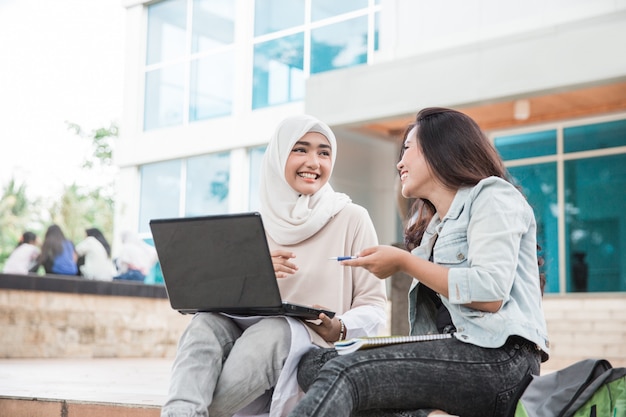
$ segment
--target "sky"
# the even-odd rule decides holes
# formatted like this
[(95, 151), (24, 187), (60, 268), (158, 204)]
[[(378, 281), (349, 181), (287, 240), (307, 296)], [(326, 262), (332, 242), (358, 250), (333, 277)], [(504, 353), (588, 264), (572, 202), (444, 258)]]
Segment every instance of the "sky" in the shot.
[(84, 175), (85, 171), (80, 168), (89, 152), (90, 141), (79, 137), (67, 129), (66, 121), (78, 124), (87, 132), (122, 121), (123, 91), (125, 10), (121, 0), (0, 0), (0, 190), (4, 188), (11, 178), (26, 186), (28, 197), (52, 200), (65, 186), (75, 182), (79, 185), (98, 180)]

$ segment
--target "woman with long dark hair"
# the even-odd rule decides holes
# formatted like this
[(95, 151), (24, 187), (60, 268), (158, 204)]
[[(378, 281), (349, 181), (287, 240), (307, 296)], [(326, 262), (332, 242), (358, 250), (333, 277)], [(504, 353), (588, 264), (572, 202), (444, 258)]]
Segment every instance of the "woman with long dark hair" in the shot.
[(341, 262), (346, 267), (364, 268), (383, 279), (401, 271), (415, 278), (409, 293), (409, 314), (411, 334), (439, 334), (438, 340), (394, 345), (364, 350), (340, 356), (333, 349), (313, 351), (301, 361), (299, 379), (307, 394), (291, 413), (290, 417), (341, 416), (426, 416), (439, 410), (466, 417), (504, 417), (514, 401), (514, 393), (523, 387), (528, 375), (540, 373), (540, 362), (548, 359), (549, 345), (542, 305), (534, 213), (519, 189), (511, 183), (499, 155), (476, 123), (468, 116), (452, 109), (428, 108), (419, 112), (404, 141), (401, 158), (397, 165), (404, 197), (416, 199), (416, 213), (406, 232), (406, 250), (390, 246), (363, 248), (356, 259)]
[(82, 276), (88, 279), (107, 281), (111, 281), (116, 273), (116, 269), (111, 257), (111, 249), (109, 244), (102, 232), (97, 228), (90, 228), (86, 230), (86, 238), (76, 245), (76, 252), (79, 256), (79, 269)]
[(66, 238), (60, 226), (53, 224), (47, 229), (42, 246), (40, 255), (38, 259), (38, 265), (43, 266), (47, 274), (77, 275), (78, 271), (77, 264), (77, 255), (74, 248), (74, 244)]

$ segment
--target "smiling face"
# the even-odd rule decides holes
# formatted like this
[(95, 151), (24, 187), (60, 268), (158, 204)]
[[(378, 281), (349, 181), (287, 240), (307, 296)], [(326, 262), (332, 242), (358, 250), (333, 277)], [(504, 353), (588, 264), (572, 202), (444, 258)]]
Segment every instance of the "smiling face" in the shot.
[(312, 195), (324, 186), (329, 180), (332, 169), (332, 149), (328, 140), (325, 136), (320, 133), (314, 132), (309, 132), (297, 141), (293, 147), (286, 162), (285, 169), (285, 177), (288, 184), (299, 193), (305, 195)]
[(397, 168), (400, 174), (402, 195), (406, 198), (428, 198), (428, 192), (431, 188), (433, 184), (433, 177), (429, 166), (417, 141), (417, 128), (414, 127), (409, 133), (404, 143), (402, 158), (397, 164)]

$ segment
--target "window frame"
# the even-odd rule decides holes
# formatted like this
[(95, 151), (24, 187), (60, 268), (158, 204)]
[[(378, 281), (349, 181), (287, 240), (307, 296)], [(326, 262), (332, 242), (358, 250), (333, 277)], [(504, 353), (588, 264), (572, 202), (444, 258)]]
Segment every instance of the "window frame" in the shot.
[(626, 154), (626, 146), (622, 146), (565, 153), (564, 148), (564, 130), (568, 128), (622, 120), (626, 120), (626, 113), (615, 114), (539, 124), (517, 128), (492, 130), (485, 132), (493, 145), (496, 137), (533, 133), (548, 130), (556, 130), (557, 134), (556, 154), (517, 159), (504, 161), (506, 168), (519, 167), (552, 162), (556, 163), (557, 212), (558, 232), (558, 285), (559, 291), (545, 295), (552, 295), (572, 294), (568, 291), (567, 280), (567, 269), (571, 265), (566, 252), (568, 246), (566, 232), (567, 228), (565, 215), (566, 210), (565, 181), (565, 163), (569, 161), (596, 157)]

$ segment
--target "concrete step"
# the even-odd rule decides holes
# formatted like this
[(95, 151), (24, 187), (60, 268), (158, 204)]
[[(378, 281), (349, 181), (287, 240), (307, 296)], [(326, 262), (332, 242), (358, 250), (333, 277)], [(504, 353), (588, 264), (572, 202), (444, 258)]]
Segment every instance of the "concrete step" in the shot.
[[(153, 359), (111, 359), (0, 359), (0, 417), (159, 417), (161, 404), (165, 403), (173, 358)], [(543, 369), (546, 374), (552, 370)]]
[(159, 417), (160, 409), (166, 397), (172, 359), (111, 359), (0, 359), (0, 417)]
[(0, 416), (15, 417), (81, 417), (85, 416), (94, 417), (159, 417), (160, 413), (160, 406), (147, 406), (109, 403), (84, 402), (68, 400), (49, 399), (10, 397), (0, 396)]
[[(160, 417), (160, 407), (156, 406), (142, 406), (118, 404), (69, 401), (61, 400), (29, 398), (18, 398), (4, 397), (0, 396), (0, 416), (15, 417), (80, 417), (84, 416), (93, 417)], [(441, 411), (435, 411), (428, 416), (430, 417), (456, 417)]]

